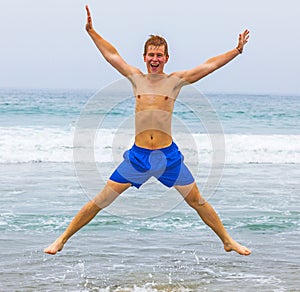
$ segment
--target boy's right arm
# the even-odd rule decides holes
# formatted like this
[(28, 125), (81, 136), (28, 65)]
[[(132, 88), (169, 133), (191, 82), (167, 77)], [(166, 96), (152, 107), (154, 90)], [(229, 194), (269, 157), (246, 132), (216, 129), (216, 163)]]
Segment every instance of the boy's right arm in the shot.
[(87, 5), (86, 4), (87, 18), (86, 29), (88, 33), (103, 56), (114, 68), (120, 72), (123, 76), (128, 77), (135, 74), (142, 74), (142, 72), (138, 69), (126, 63), (120, 55), (114, 46), (113, 46), (107, 41), (100, 36), (94, 29), (92, 25), (92, 20), (91, 16), (90, 11)]

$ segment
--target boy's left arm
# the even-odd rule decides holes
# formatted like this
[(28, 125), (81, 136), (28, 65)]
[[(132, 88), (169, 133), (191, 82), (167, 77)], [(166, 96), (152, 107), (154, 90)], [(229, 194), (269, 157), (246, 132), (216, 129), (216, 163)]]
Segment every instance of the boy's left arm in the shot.
[(178, 78), (182, 79), (184, 84), (190, 84), (196, 82), (206, 76), (218, 69), (222, 67), (228, 63), (236, 57), (243, 52), (244, 46), (248, 41), (249, 37), (249, 31), (245, 30), (239, 37), (238, 44), (236, 48), (225, 53), (211, 58), (202, 64), (192, 69), (173, 73), (172, 75)]

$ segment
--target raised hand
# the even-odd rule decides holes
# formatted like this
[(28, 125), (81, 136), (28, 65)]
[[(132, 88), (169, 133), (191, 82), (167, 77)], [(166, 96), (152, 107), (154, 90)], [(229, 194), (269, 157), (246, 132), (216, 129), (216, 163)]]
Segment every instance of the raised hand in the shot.
[(87, 4), (86, 7), (85, 6), (87, 13), (87, 18), (86, 29), (88, 32), (93, 29), (92, 22), (91, 14), (89, 9)]
[(250, 31), (246, 29), (243, 33), (239, 34), (239, 37), (238, 44), (236, 48), (241, 54), (243, 51), (244, 45), (248, 42), (250, 35)]

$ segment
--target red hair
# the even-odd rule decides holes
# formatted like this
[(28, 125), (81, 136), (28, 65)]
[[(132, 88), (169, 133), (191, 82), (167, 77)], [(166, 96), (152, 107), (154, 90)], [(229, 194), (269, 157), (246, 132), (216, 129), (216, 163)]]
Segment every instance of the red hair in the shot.
[(147, 52), (147, 50), (149, 46), (153, 46), (158, 47), (164, 45), (164, 52), (166, 56), (170, 56), (168, 54), (168, 45), (166, 41), (163, 37), (156, 35), (150, 35), (150, 36), (146, 42), (145, 41), (144, 49), (144, 53), (143, 55), (145, 56)]

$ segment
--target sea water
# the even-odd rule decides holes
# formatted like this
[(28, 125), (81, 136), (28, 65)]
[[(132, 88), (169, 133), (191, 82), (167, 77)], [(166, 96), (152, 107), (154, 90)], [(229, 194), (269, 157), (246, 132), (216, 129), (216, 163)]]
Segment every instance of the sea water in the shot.
[[(196, 178), (200, 190), (204, 190), (209, 176), (217, 173), (213, 190), (206, 197), (216, 210), (228, 231), (235, 239), (253, 250), (249, 257), (224, 252), (221, 242), (215, 235), (182, 200), (176, 192), (171, 192), (152, 180), (138, 191), (131, 188), (115, 201), (111, 207), (97, 215), (95, 219), (71, 238), (62, 251), (55, 256), (44, 254), (42, 250), (62, 233), (78, 210), (90, 199), (74, 159), (74, 139), (83, 110), (97, 92), (90, 90), (40, 90), (0, 89), (0, 291), (300, 291), (300, 254), (299, 250), (300, 222), (299, 184), (300, 170), (300, 96), (288, 95), (221, 94), (201, 94), (221, 127), (224, 145), (219, 163), (216, 168), (213, 159), (214, 145), (203, 107), (199, 106), (199, 98), (188, 93), (181, 95), (174, 113), (175, 123), (186, 126), (184, 132), (174, 126), (173, 131), (177, 143)], [(125, 142), (117, 150), (114, 145), (123, 121), (132, 119), (134, 111), (134, 98), (127, 95), (106, 91), (95, 113), (104, 114), (105, 118), (98, 126), (93, 146), (95, 163), (99, 172), (99, 180), (91, 174), (94, 184), (91, 190), (99, 191), (115, 166), (124, 149), (132, 143), (131, 132), (126, 133)], [(119, 94), (119, 100), (112, 108), (109, 99)]]

